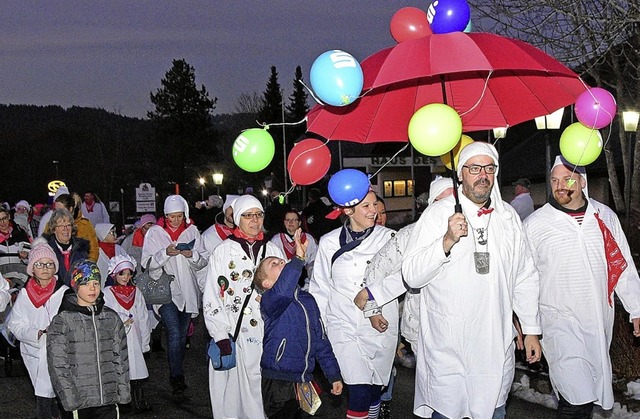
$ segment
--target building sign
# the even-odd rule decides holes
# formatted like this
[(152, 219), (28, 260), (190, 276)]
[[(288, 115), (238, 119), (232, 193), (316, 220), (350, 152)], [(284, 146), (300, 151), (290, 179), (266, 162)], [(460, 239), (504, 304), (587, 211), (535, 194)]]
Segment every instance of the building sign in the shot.
[(147, 183), (141, 183), (137, 189), (136, 187), (136, 212), (141, 213), (156, 213), (156, 193), (154, 187)]
[[(344, 167), (379, 167), (385, 165), (388, 167), (408, 167), (412, 166), (412, 160), (411, 156), (401, 156), (392, 158), (388, 157), (347, 157), (343, 159), (343, 163)], [(435, 167), (438, 163), (442, 165), (439, 158), (438, 159), (426, 156), (420, 155), (413, 157), (413, 166), (428, 166)]]

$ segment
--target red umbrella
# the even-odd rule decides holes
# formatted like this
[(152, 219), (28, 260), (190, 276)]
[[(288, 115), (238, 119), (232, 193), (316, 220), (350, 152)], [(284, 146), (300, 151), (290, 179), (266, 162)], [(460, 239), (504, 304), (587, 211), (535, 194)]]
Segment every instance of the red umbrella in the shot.
[(307, 130), (329, 139), (346, 140), (364, 143), (387, 141), (408, 141), (407, 127), (410, 119), (419, 108), (430, 103), (446, 103), (456, 109), (461, 116), (465, 133), (514, 125), (552, 112), (573, 103), (587, 87), (575, 73), (547, 54), (524, 42), (492, 34), (455, 32), (446, 34), (435, 34), (418, 39), (405, 41), (370, 56), (361, 63), (364, 75), (363, 97), (347, 107), (315, 106), (307, 115)]

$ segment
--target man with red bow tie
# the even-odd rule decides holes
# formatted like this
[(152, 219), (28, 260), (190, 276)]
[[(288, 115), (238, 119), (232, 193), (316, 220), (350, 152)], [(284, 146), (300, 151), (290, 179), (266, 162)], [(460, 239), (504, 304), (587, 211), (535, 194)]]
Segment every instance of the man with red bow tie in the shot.
[(454, 197), (450, 196), (429, 205), (415, 225), (402, 264), (402, 272), (407, 285), (420, 290), (419, 332), (414, 413), (423, 417), (442, 418), (505, 418), (505, 407), (515, 370), (513, 312), (519, 316), (525, 337), (524, 341), (528, 363), (540, 360), (541, 352), (538, 336), (541, 332), (538, 311), (539, 278), (526, 244), (522, 224), (516, 211), (503, 201), (495, 182), (498, 171), (498, 155), (495, 147), (482, 141), (465, 146), (460, 153), (457, 172), (462, 184), (457, 189), (462, 211), (456, 214)]

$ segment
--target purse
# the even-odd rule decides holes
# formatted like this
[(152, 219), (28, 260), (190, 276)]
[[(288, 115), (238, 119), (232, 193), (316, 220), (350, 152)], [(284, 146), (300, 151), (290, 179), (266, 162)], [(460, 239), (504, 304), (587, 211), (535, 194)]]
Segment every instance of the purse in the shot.
[(167, 274), (163, 268), (161, 268), (162, 273), (159, 279), (151, 278), (149, 266), (152, 259), (149, 259), (145, 271), (136, 275), (135, 280), (135, 284), (143, 295), (146, 303), (151, 304), (159, 305), (171, 303), (172, 299), (170, 284), (174, 280), (174, 276)]
[(319, 395), (315, 387), (313, 382), (305, 382), (301, 383), (296, 383), (296, 397), (299, 403), (300, 408), (305, 412), (313, 416), (317, 411), (321, 404), (321, 400)]

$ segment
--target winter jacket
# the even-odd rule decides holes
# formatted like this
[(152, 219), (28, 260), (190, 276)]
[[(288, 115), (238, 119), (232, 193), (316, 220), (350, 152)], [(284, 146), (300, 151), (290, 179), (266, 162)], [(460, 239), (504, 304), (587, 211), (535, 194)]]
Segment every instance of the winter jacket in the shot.
[(49, 372), (54, 389), (65, 410), (70, 411), (106, 405), (130, 403), (131, 397), (129, 383), (129, 370), (126, 334), (124, 326), (117, 313), (104, 305), (104, 299), (101, 293), (94, 306), (87, 307), (78, 305), (76, 293), (69, 290), (63, 298), (59, 313), (53, 318), (47, 333), (47, 355)]
[[(69, 273), (65, 266), (64, 260), (64, 256), (60, 248), (57, 244), (55, 236), (54, 234), (49, 235), (45, 234), (44, 237), (56, 255), (59, 263), (58, 277), (58, 281), (61, 281), (65, 285), (69, 286), (70, 282)], [(70, 267), (75, 262), (79, 260), (83, 260), (88, 258), (89, 242), (86, 240), (78, 237), (72, 236), (71, 240), (72, 244), (70, 258)]]
[[(23, 228), (16, 224), (11, 220), (10, 222), (12, 230), (11, 235), (4, 240), (0, 239), (0, 253), (17, 253), (25, 247), (28, 251), (30, 244), (30, 240), (28, 234)], [(22, 260), (17, 256), (3, 256), (0, 260), (0, 264), (20, 263), (27, 264), (26, 260)]]
[(265, 332), (263, 352), (261, 362), (262, 374), (264, 378), (298, 382), (307, 382), (313, 379), (312, 373), (317, 359), (326, 377), (332, 383), (341, 380), (340, 369), (329, 341), (325, 334), (318, 307), (312, 295), (304, 291), (297, 285), (304, 263), (301, 259), (294, 257), (283, 269), (278, 279), (272, 288), (263, 294), (260, 305), (263, 318), (265, 322)]

